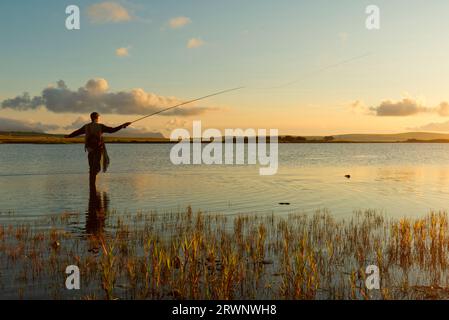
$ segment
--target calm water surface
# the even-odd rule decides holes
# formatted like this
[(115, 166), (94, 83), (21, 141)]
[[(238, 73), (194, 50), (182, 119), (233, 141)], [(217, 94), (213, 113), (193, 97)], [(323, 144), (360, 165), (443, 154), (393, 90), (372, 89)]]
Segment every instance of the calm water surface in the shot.
[[(294, 212), (312, 213), (317, 209), (327, 208), (337, 216), (348, 216), (358, 209), (377, 209), (393, 216), (420, 216), (431, 210), (449, 210), (449, 144), (279, 144), (279, 170), (276, 176), (259, 176), (259, 165), (243, 166), (174, 166), (169, 160), (170, 145), (149, 144), (145, 145), (122, 144), (108, 146), (111, 163), (108, 173), (99, 175), (98, 189), (108, 197), (109, 208), (123, 213), (156, 210), (161, 212), (172, 211), (191, 205), (193, 209), (230, 214), (252, 212), (283, 214)], [(82, 145), (0, 145), (0, 205), (1, 219), (8, 219), (8, 212), (15, 212), (14, 217), (9, 219), (28, 219), (67, 212), (85, 213), (89, 205), (87, 158)], [(290, 206), (281, 206), (278, 202), (289, 202)], [(352, 179), (345, 179), (345, 174), (350, 174)]]

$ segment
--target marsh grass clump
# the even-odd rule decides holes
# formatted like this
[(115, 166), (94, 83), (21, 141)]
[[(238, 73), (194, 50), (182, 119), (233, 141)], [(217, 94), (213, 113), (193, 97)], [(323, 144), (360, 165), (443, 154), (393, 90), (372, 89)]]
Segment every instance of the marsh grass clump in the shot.
[[(287, 216), (244, 214), (233, 216), (195, 212), (189, 207), (185, 211), (162, 214), (155, 212), (120, 215), (113, 211), (107, 213), (104, 222), (80, 235), (79, 228), (84, 223), (79, 215), (67, 213), (32, 223), (0, 225), (0, 282), (2, 286), (2, 298), (107, 299), (425, 299), (449, 298), (448, 268), (449, 246), (448, 217), (445, 212), (432, 212), (421, 218), (388, 219), (372, 210), (357, 212), (348, 220), (336, 219), (328, 211), (317, 211), (314, 215), (292, 214)], [(65, 267), (76, 264), (81, 270), (81, 291), (65, 290)], [(380, 269), (381, 290), (368, 290), (364, 284), (367, 278), (366, 269), (370, 265), (376, 265)]]

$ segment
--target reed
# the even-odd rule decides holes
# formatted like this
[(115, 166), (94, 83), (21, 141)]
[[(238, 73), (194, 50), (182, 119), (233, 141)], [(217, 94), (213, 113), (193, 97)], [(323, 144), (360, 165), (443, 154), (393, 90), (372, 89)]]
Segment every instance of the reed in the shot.
[[(81, 238), (68, 227), (85, 223), (80, 215), (64, 214), (25, 224), (0, 226), (0, 279), (4, 289), (2, 298), (110, 299), (353, 299), (444, 299), (449, 297), (449, 273), (448, 264), (449, 244), (448, 217), (445, 212), (432, 212), (421, 218), (388, 219), (372, 210), (357, 212), (349, 219), (337, 219), (326, 211), (317, 211), (314, 215), (292, 214), (287, 216), (244, 214), (233, 216), (195, 212), (189, 207), (184, 211), (159, 214), (155, 212), (119, 215), (116, 211), (107, 213), (107, 227)], [(81, 291), (67, 291), (64, 286), (66, 266), (76, 264), (81, 269)], [(365, 287), (366, 267), (373, 264), (378, 266), (381, 273), (381, 290), (370, 290)]]

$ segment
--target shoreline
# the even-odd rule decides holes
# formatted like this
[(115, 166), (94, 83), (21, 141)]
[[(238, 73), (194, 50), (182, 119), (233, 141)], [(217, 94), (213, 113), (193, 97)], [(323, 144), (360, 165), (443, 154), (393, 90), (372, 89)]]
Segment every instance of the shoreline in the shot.
[[(342, 141), (324, 142), (316, 141), (302, 142), (280, 141), (277, 143), (282, 144), (436, 144), (434, 143), (444, 144), (449, 143), (449, 140), (441, 141), (416, 141), (412, 142), (408, 141)], [(0, 144), (6, 144), (10, 145), (15, 144), (21, 145), (19, 144), (54, 145), (63, 145), (80, 144), (84, 144), (84, 141), (47, 141), (25, 140), (22, 139), (18, 140), (0, 140)], [(153, 141), (143, 141), (132, 139), (125, 139), (127, 140), (119, 141), (113, 140), (111, 141), (105, 140), (105, 143), (110, 144), (177, 144), (178, 141), (163, 140)], [(207, 144), (212, 141), (202, 141), (201, 144)], [(248, 144), (247, 141), (243, 143)]]
[[(281, 135), (277, 136), (278, 143), (307, 144), (336, 143), (340, 144), (355, 143), (449, 143), (449, 134), (418, 133), (410, 132), (409, 133), (389, 134), (348, 134), (329, 136), (303, 136)], [(0, 144), (84, 144), (84, 137), (66, 139), (63, 134), (50, 134), (35, 132), (10, 132), (0, 131)], [(161, 135), (153, 137), (135, 136), (106, 135), (103, 140), (107, 143), (124, 144), (176, 144), (181, 140), (173, 141), (168, 138)], [(249, 138), (243, 134), (233, 138), (233, 143), (242, 143), (237, 141), (237, 138), (244, 143), (248, 143)], [(266, 143), (270, 143), (270, 136), (252, 136), (257, 144), (263, 137)], [(217, 137), (217, 141), (226, 142), (231, 142), (231, 136), (226, 136), (222, 137)], [(213, 142), (214, 138), (208, 138), (200, 142), (207, 144)], [(198, 138), (190, 138), (190, 143), (198, 141)]]
[[(58, 145), (66, 144), (84, 144), (84, 138), (66, 139), (62, 137), (48, 136), (10, 136), (0, 135), (0, 144), (60, 144)], [(416, 144), (425, 143), (449, 143), (449, 139), (420, 140), (414, 139), (394, 141), (380, 141), (376, 140), (368, 141), (346, 140), (335, 140), (331, 141), (319, 140), (294, 140), (286, 139), (280, 136), (277, 143), (284, 144), (359, 144), (374, 143), (378, 144), (387, 143), (412, 143)], [(164, 138), (114, 137), (105, 137), (105, 143), (112, 144), (175, 144), (180, 141), (172, 141), (168, 138)], [(214, 140), (203, 141), (200, 143), (207, 144)], [(270, 143), (270, 139), (266, 138), (266, 143)], [(247, 144), (248, 142), (246, 138), (243, 143)], [(234, 138), (233, 143), (237, 143)]]

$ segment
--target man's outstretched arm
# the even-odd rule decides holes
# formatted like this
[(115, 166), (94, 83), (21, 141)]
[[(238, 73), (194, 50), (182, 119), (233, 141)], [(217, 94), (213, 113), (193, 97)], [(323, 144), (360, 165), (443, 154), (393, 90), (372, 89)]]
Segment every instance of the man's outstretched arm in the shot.
[(105, 133), (114, 133), (131, 125), (131, 122), (128, 122), (114, 128), (113, 127), (109, 127), (104, 125), (102, 127), (102, 132)]
[(85, 134), (85, 126), (83, 126), (83, 127), (75, 131), (68, 135), (63, 136), (66, 138), (73, 138), (83, 134)]

